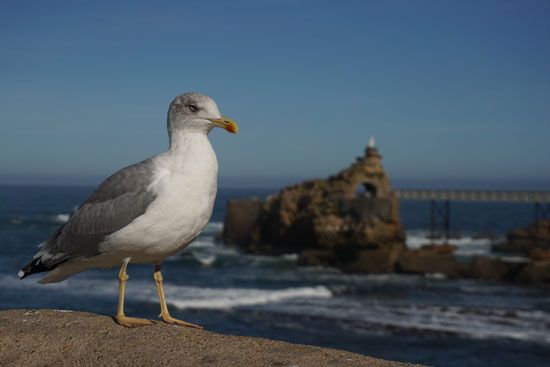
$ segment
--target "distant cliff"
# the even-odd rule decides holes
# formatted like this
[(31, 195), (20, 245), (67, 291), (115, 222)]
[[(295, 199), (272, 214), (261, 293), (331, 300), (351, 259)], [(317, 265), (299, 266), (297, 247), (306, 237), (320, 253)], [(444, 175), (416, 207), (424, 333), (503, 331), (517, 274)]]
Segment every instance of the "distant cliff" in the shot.
[(386, 272), (393, 271), (398, 255), (404, 248), (404, 234), (399, 220), (398, 201), (391, 189), (389, 180), (381, 164), (381, 157), (376, 148), (372, 145), (367, 148), (364, 156), (360, 157), (347, 168), (325, 180), (313, 180), (285, 188), (280, 193), (272, 195), (264, 202), (256, 198), (229, 201), (223, 236), (225, 242), (242, 246), (247, 252), (265, 254), (299, 253), (301, 264), (335, 266), (347, 271)]
[(251, 337), (223, 335), (201, 330), (172, 326), (160, 322), (153, 325), (132, 329), (125, 328), (115, 323), (112, 318), (88, 313), (50, 310), (10, 310), (0, 312), (0, 365), (13, 367), (24, 366), (165, 366), (288, 366), (313, 367), (334, 366), (405, 367), (409, 364), (387, 361), (338, 350), (286, 343), (284, 342)]

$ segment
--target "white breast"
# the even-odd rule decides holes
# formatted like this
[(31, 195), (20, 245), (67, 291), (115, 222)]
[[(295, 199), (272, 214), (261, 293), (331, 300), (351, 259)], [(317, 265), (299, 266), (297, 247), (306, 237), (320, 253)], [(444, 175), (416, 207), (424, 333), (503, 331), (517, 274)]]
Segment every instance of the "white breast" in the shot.
[(99, 247), (102, 252), (119, 256), (132, 257), (132, 262), (158, 262), (180, 251), (202, 232), (209, 220), (212, 212), (217, 189), (217, 180), (218, 164), (216, 156), (206, 135), (202, 134), (194, 134), (187, 139), (182, 149), (155, 157), (155, 175), (149, 189), (157, 194), (155, 201), (149, 206), (144, 214), (122, 229), (109, 236)]

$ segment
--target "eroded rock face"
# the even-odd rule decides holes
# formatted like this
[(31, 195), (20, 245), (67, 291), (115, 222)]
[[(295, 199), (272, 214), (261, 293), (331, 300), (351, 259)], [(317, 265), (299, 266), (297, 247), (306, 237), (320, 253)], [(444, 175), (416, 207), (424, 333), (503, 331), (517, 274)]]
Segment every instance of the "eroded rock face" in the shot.
[(536, 261), (531, 261), (519, 271), (516, 280), (523, 283), (541, 284), (545, 283), (550, 285), (550, 261), (538, 261), (534, 260)]
[(517, 274), (522, 268), (526, 266), (524, 263), (507, 262), (500, 259), (481, 257), (476, 257), (469, 265), (464, 276), (470, 278), (492, 280), (515, 280)]
[(251, 241), (251, 237), (260, 213), (262, 202), (259, 198), (247, 198), (249, 199), (233, 200), (228, 203), (227, 212), (224, 223), (224, 240), (227, 242), (241, 245), (245, 245)]
[[(451, 278), (466, 278), (490, 280), (513, 281), (524, 281), (519, 278), (528, 278), (525, 282), (542, 283), (548, 280), (548, 274), (544, 275), (544, 271), (549, 269), (542, 267), (530, 269), (531, 263), (523, 262), (511, 262), (496, 258), (484, 257), (479, 256), (465, 261), (458, 260), (453, 254), (439, 251), (433, 248), (424, 248), (417, 250), (406, 250), (402, 252), (397, 261), (397, 271), (402, 273), (421, 274), (442, 274)], [(529, 268), (527, 272), (524, 271)]]
[(404, 235), (399, 219), (398, 200), (391, 191), (389, 180), (381, 164), (381, 157), (375, 147), (368, 147), (364, 157), (359, 157), (352, 165), (326, 180), (311, 180), (285, 188), (262, 203), (248, 199), (230, 201), (224, 229), (224, 239), (226, 243), (240, 244), (249, 252), (266, 254), (297, 253), (301, 254), (300, 260), (301, 264), (334, 266), (350, 271), (373, 272), (392, 272), (399, 253), (404, 249)]
[(514, 252), (528, 255), (531, 251), (545, 249), (550, 251), (550, 220), (542, 220), (528, 226), (528, 227), (516, 229), (508, 233), (506, 243), (494, 246), (494, 249), (498, 251), (509, 252)]
[(419, 274), (443, 274), (449, 277), (461, 277), (464, 273), (468, 265), (457, 260), (453, 254), (442, 253), (429, 249), (420, 249), (418, 250), (408, 250), (403, 252), (398, 258), (397, 267), (398, 271), (402, 273)]

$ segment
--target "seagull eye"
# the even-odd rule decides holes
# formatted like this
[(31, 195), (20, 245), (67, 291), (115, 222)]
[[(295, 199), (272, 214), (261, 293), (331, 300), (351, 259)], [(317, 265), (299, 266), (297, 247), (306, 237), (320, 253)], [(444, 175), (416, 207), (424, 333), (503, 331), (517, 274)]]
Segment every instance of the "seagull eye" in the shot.
[(198, 107), (195, 105), (189, 105), (189, 108), (191, 112), (195, 112), (198, 111)]

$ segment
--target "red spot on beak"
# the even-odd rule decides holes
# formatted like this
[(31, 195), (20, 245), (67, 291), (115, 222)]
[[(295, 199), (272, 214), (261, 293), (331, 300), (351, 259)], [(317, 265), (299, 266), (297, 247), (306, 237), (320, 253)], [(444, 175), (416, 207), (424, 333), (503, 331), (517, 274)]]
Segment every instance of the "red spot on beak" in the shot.
[(236, 133), (235, 125), (231, 123), (229, 123), (226, 128), (227, 131), (231, 133)]

